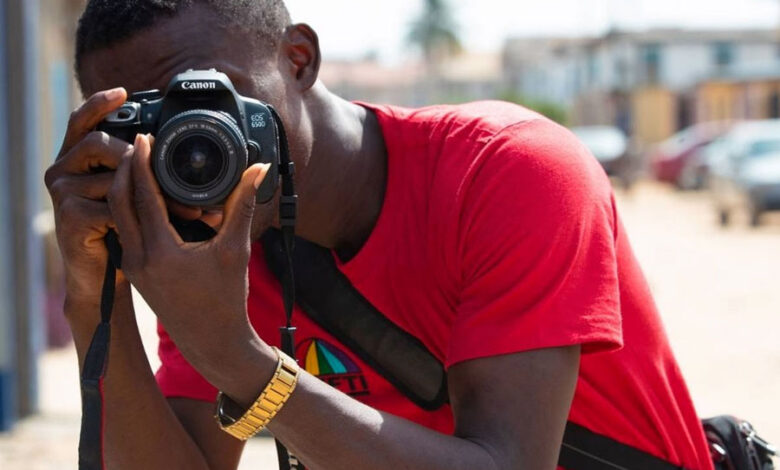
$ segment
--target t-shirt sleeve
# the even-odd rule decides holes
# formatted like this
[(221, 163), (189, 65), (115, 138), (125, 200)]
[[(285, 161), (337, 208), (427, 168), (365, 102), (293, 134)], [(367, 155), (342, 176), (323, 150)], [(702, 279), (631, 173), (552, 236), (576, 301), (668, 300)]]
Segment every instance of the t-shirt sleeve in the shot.
[(459, 275), (460, 294), (447, 360), (447, 366), (470, 359), (546, 348), (581, 345), (584, 354), (622, 348), (622, 334), (616, 252), (617, 218), (610, 184), (599, 164), (569, 131), (547, 120), (539, 119), (510, 126), (497, 134), (479, 155), (466, 189), (458, 227)]
[(215, 402), (218, 390), (206, 381), (187, 361), (158, 321), (158, 331), (159, 341), (158, 354), (161, 361), (161, 365), (156, 374), (158, 385), (163, 394), (167, 398), (185, 398), (208, 402)]

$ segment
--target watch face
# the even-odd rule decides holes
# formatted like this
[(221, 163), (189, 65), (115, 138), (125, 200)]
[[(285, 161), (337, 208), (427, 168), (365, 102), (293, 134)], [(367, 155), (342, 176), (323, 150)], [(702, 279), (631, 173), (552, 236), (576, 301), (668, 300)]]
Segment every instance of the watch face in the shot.
[(240, 410), (238, 405), (225, 395), (220, 392), (217, 399), (216, 418), (223, 427), (229, 426), (236, 423), (241, 416), (243, 416), (243, 411)]

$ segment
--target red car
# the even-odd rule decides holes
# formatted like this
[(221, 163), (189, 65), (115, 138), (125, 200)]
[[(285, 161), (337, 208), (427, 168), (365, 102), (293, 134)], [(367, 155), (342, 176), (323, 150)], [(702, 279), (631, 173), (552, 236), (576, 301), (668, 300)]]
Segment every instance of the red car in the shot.
[(695, 125), (687, 128), (659, 144), (652, 151), (651, 162), (654, 175), (657, 180), (674, 184), (681, 189), (685, 187), (683, 171), (697, 155), (698, 151), (725, 133), (730, 127), (729, 123), (719, 122), (710, 122)]

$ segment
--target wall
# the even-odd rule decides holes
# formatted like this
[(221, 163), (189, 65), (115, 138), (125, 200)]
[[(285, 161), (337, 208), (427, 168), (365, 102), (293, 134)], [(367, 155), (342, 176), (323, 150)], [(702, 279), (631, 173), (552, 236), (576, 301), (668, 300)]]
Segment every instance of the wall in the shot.
[[(507, 41), (504, 53), (505, 72), (511, 84), (522, 93), (532, 98), (551, 100), (570, 107), (572, 125), (612, 124), (635, 129), (640, 144), (650, 143), (669, 136), (683, 126), (699, 121), (729, 117), (769, 117), (780, 104), (771, 104), (772, 86), (753, 83), (750, 88), (740, 89), (736, 96), (730, 96), (732, 89), (708, 89), (700, 93), (694, 93), (699, 83), (717, 77), (732, 76), (758, 67), (765, 68), (780, 67), (780, 52), (774, 32), (766, 30), (718, 31), (651, 30), (644, 32), (614, 32), (597, 38), (519, 39)], [(653, 81), (648, 73), (647, 52), (650, 47), (658, 47), (657, 76)], [(718, 64), (718, 46), (731, 45), (730, 59), (727, 64)], [(633, 94), (632, 105), (624, 105), (619, 95)], [(696, 103), (700, 95), (705, 102)]]
[(710, 121), (749, 119), (763, 119), (778, 118), (778, 107), (780, 103), (773, 103), (780, 94), (780, 78), (764, 79), (747, 80), (739, 82), (733, 81), (708, 81), (698, 86), (695, 93), (697, 104), (697, 120), (701, 122)]
[(691, 44), (670, 44), (662, 46), (662, 83), (669, 88), (680, 90), (691, 86), (698, 81), (710, 75), (715, 71), (713, 47), (707, 43), (695, 43)]
[(632, 114), (634, 121), (633, 125), (634, 135), (638, 142), (642, 144), (650, 144), (662, 141), (676, 132), (677, 98), (675, 94), (669, 90), (661, 87), (645, 87), (634, 91), (632, 98)]

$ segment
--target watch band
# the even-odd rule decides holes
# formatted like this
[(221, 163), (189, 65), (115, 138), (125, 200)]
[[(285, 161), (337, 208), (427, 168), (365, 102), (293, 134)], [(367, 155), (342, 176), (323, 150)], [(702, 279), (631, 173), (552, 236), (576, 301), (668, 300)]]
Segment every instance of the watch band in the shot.
[(266, 427), (284, 405), (293, 392), (296, 386), (300, 369), (296, 361), (274, 347), (275, 352), (278, 358), (278, 363), (274, 375), (255, 402), (244, 412), (242, 416), (236, 417), (230, 412), (241, 408), (235, 402), (221, 391), (218, 396), (217, 403), (216, 418), (222, 430), (240, 440), (246, 440), (253, 436)]

